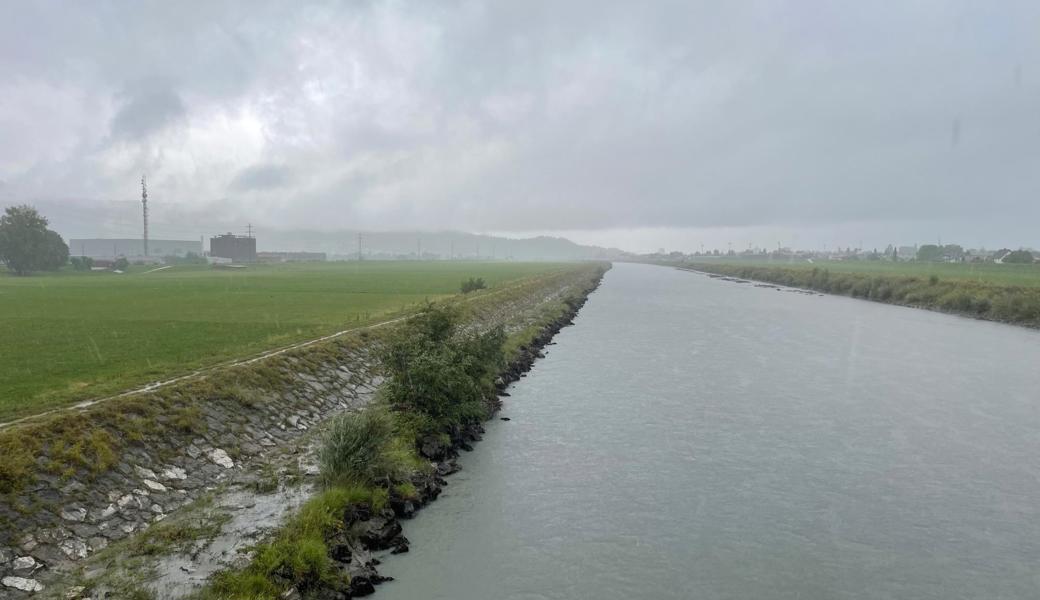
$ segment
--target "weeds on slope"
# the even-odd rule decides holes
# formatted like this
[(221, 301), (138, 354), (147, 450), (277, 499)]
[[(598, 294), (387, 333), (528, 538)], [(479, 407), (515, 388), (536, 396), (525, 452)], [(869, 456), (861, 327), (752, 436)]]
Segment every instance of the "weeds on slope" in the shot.
[(493, 379), (505, 363), (504, 347), (505, 335), (500, 327), (484, 333), (462, 331), (460, 309), (430, 305), (388, 338), (380, 354), (387, 379), (376, 405), (360, 412), (343, 414), (332, 420), (318, 453), (324, 490), (310, 501), (271, 540), (255, 547), (253, 560), (243, 569), (223, 571), (197, 596), (202, 600), (275, 599), (294, 587), (305, 595), (316, 589), (347, 590), (351, 579), (330, 557), (332, 541), (352, 534), (346, 520), (347, 513), (360, 505), (374, 514), (383, 509), (391, 497), (412, 500), (419, 498), (414, 479), (429, 474), (432, 464), (420, 456), (419, 446), (427, 436), (447, 436), (462, 426), (486, 419), (494, 392)]

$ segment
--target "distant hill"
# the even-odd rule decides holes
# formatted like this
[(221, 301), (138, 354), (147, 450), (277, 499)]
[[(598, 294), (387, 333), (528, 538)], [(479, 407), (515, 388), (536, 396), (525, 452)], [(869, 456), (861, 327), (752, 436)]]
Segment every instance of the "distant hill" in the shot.
[(437, 258), (482, 259), (545, 260), (619, 259), (628, 255), (623, 250), (577, 244), (564, 238), (544, 236), (520, 239), (456, 232), (370, 232), (347, 231), (331, 232), (308, 231), (266, 231), (257, 235), (257, 246), (259, 251), (307, 251), (328, 253), (330, 259), (357, 257), (359, 233), (365, 258), (415, 258), (420, 247), (424, 258), (431, 259)]

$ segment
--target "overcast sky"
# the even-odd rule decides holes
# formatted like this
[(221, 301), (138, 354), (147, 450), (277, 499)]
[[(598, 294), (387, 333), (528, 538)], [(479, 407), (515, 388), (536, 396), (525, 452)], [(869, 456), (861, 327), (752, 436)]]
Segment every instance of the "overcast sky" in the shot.
[(973, 245), (1040, 246), (1040, 7), (1036, 0), (645, 2), (344, 2), (301, 6), (245, 0), (238, 2), (0, 2), (0, 204), (35, 203), (66, 236), (136, 235), (139, 230), (139, 177), (147, 172), (156, 237), (193, 238), (248, 223), (265, 229), (454, 229), (512, 234), (553, 233), (634, 250), (763, 245), (823, 246), (947, 241)]

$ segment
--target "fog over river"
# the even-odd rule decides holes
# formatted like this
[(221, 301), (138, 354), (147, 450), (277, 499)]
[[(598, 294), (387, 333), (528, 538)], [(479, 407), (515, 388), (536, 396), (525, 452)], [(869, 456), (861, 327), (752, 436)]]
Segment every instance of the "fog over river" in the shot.
[(383, 572), (398, 579), (376, 592), (382, 600), (598, 598), (752, 599), (911, 598), (1040, 598), (1040, 332), (848, 298), (777, 291), (655, 266), (616, 264), (579, 314), (528, 376), (513, 386), (502, 413), (510, 422), (492, 421), (484, 441), (460, 460), (465, 470), (451, 478), (442, 497), (405, 526), (412, 552), (387, 559)]

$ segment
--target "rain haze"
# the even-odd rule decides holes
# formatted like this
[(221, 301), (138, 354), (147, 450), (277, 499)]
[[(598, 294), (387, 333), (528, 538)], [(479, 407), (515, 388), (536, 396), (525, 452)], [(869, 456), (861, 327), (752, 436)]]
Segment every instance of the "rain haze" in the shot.
[(1040, 582), (1040, 0), (775, 1), (308, 0), (0, 0), (0, 600), (346, 600), (374, 595), (379, 600), (1037, 600)]
[(65, 237), (137, 236), (140, 174), (149, 174), (154, 231), (168, 238), (198, 237), (200, 219), (212, 224), (203, 234), (252, 223), (261, 230), (456, 230), (518, 236), (546, 234), (638, 252), (738, 245), (807, 247), (932, 243), (941, 238), (974, 247), (1038, 246), (1035, 224), (1040, 217), (1040, 4), (1013, 0), (1004, 2), (922, 1), (885, 4), (854, 2), (542, 2), (332, 3), (206, 2), (3, 3), (0, 18), (0, 202), (34, 204)]

